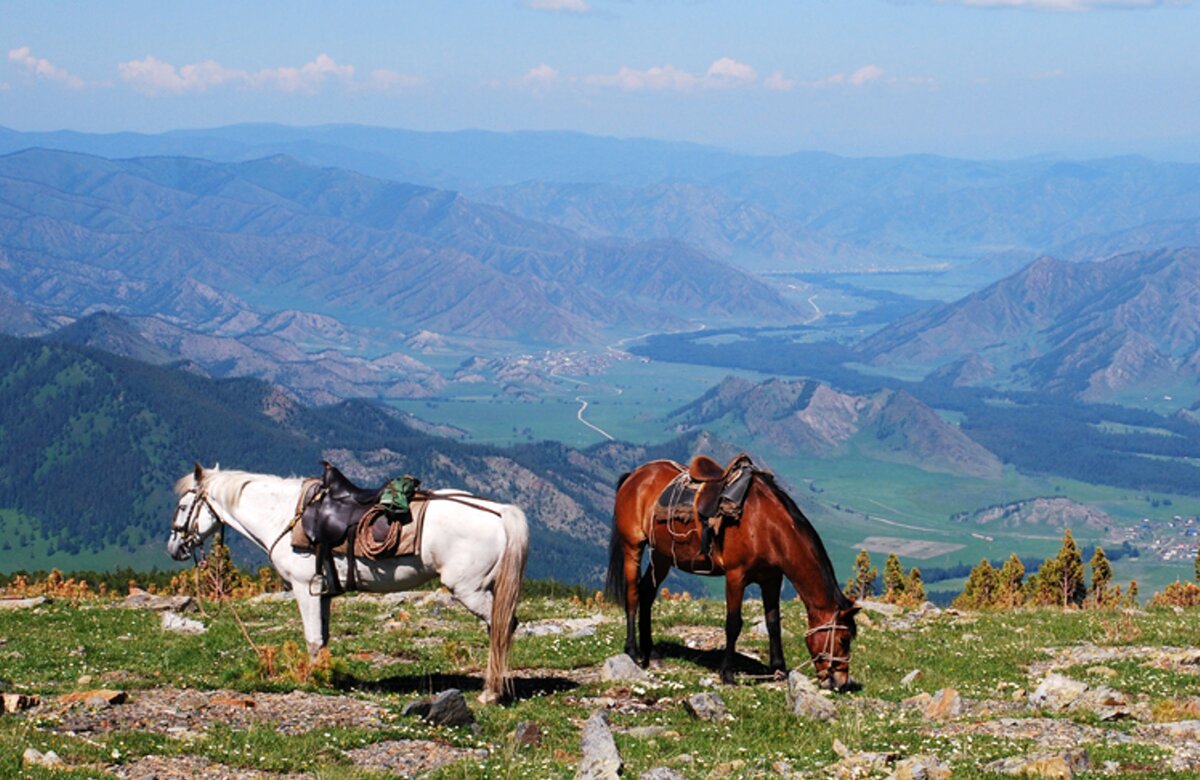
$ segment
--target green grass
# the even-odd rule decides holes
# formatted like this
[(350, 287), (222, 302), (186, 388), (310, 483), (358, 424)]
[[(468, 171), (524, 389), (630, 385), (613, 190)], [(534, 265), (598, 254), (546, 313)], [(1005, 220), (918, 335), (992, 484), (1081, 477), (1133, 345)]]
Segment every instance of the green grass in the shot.
[[(433, 777), (571, 777), (579, 752), (580, 722), (607, 700), (619, 703), (609, 716), (630, 778), (658, 765), (672, 766), (690, 777), (771, 775), (777, 761), (800, 773), (821, 772), (837, 760), (831, 747), (835, 738), (853, 750), (935, 754), (951, 763), (956, 777), (986, 778), (980, 767), (989, 760), (1039, 749), (1027, 740), (945, 736), (898, 703), (915, 692), (953, 687), (969, 700), (1009, 698), (1013, 689), (1030, 690), (1029, 663), (1046, 658), (1045, 649), (1080, 643), (1189, 646), (1200, 628), (1200, 612), (1157, 611), (1133, 616), (1051, 610), (938, 618), (909, 629), (885, 628), (877, 615), (863, 624), (851, 667), (863, 690), (836, 698), (840, 717), (829, 724), (801, 721), (787, 713), (782, 686), (744, 677), (737, 686), (717, 688), (733, 719), (719, 723), (697, 722), (683, 710), (682, 698), (709, 688), (715, 655), (685, 650), (667, 634), (675, 626), (722, 626), (724, 605), (710, 600), (661, 602), (655, 605), (654, 625), (663, 659), (648, 683), (581, 682), (607, 657), (618, 652), (624, 639), (623, 619), (615, 608), (559, 598), (531, 597), (520, 607), (522, 621), (603, 615), (596, 634), (572, 640), (562, 635), (517, 639), (513, 660), (526, 694), (504, 707), (481, 707), (468, 698), (479, 721), (478, 730), (438, 728), (398, 715), (404, 704), (424, 692), (439, 690), (434, 674), (455, 674), (478, 680), (487, 654), (484, 628), (463, 610), (405, 605), (390, 607), (369, 596), (335, 603), (332, 646), (336, 673), (331, 684), (300, 686), (322, 694), (369, 699), (388, 713), (378, 728), (324, 728), (290, 736), (266, 724), (239, 729), (213, 718), (198, 736), (185, 740), (131, 728), (72, 737), (58, 725), (53, 702), (28, 716), (0, 715), (0, 776), (17, 776), (24, 748), (55, 749), (76, 771), (29, 771), (29, 777), (95, 776), (95, 767), (148, 755), (198, 755), (227, 766), (273, 772), (307, 772), (330, 778), (378, 777), (352, 765), (345, 751), (384, 739), (428, 739), (457, 746), (488, 749), (488, 756), (448, 766)], [(197, 637), (162, 633), (156, 615), (91, 600), (77, 604), (58, 602), (32, 610), (0, 611), (0, 674), (4, 689), (32, 692), (46, 699), (81, 688), (80, 674), (144, 697), (157, 687), (232, 688), (249, 693), (292, 690), (296, 684), (260, 678), (254, 656), (228, 610), (206, 605), (209, 632)], [(1200, 693), (1200, 679), (1127, 662), (1108, 664), (1120, 673), (1115, 679), (1092, 679), (1086, 669), (1070, 669), (1067, 674), (1145, 696), (1151, 704)], [(236, 610), (257, 643), (272, 646), (301, 639), (294, 604), (237, 602)], [(1109, 759), (1128, 766), (1160, 764), (1162, 749), (1132, 744), (1087, 746), (1096, 764)], [(804, 660), (802, 605), (784, 604), (785, 649), (793, 666)], [(538, 721), (544, 734), (541, 746), (517, 748), (509, 736), (522, 720)], [(739, 650), (765, 658), (767, 642), (744, 631)], [(899, 678), (916, 667), (925, 673), (913, 688), (900, 686)], [(528, 696), (533, 677), (557, 682)], [(658, 726), (659, 732), (636, 737), (628, 728)], [(382, 663), (363, 660), (368, 653), (382, 653), (392, 660)], [(1132, 769), (1109, 777), (1145, 777)], [(758, 605), (750, 603), (746, 617), (757, 617)]]

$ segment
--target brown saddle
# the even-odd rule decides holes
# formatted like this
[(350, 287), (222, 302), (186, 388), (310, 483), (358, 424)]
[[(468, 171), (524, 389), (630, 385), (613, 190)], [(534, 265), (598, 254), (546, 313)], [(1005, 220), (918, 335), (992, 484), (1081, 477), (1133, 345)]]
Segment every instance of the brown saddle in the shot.
[(660, 496), (654, 514), (655, 522), (700, 522), (702, 526), (702, 553), (707, 555), (713, 537), (719, 534), (724, 525), (737, 522), (740, 518), (743, 504), (756, 468), (749, 457), (742, 452), (724, 467), (708, 456), (700, 455), (693, 458), (687, 470), (668, 486)]
[[(357, 588), (356, 536), (361, 530), (371, 534), (371, 543), (380, 544), (392, 534), (391, 525), (396, 522), (404, 523), (412, 520), (412, 514), (397, 517), (386, 514), (379, 503), (388, 483), (374, 489), (360, 488), (329, 462), (322, 461), (324, 470), (318, 486), (308, 489), (302, 500), (300, 527), (308, 546), (316, 555), (316, 574), (325, 580), (324, 593), (335, 595)], [(345, 586), (339, 581), (332, 557), (335, 552), (347, 555), (348, 569)], [(301, 547), (295, 538), (292, 546)]]

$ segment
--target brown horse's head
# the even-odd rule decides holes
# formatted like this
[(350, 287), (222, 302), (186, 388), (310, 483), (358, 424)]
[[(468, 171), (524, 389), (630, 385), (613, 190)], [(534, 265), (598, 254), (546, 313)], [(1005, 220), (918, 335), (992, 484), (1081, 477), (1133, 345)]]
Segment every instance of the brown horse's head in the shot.
[(836, 691), (844, 691), (852, 684), (849, 670), (852, 642), (856, 635), (856, 625), (854, 617), (860, 608), (855, 606), (836, 609), (825, 623), (811, 628), (806, 634), (806, 641), (820, 686), (824, 689)]

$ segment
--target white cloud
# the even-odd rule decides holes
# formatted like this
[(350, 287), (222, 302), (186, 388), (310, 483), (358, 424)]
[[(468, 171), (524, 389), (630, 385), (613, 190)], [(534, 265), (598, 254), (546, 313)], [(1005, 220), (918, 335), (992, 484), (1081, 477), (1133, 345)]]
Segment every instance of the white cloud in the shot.
[(820, 80), (803, 82), (804, 86), (814, 88), (845, 86), (862, 87), (881, 78), (885, 75), (885, 70), (875, 65), (866, 65), (850, 73), (837, 73)]
[(744, 86), (754, 83), (757, 79), (757, 73), (753, 67), (727, 57), (723, 57), (714, 61), (702, 76), (677, 68), (673, 65), (657, 66), (642, 70), (625, 67), (620, 68), (616, 74), (591, 75), (584, 78), (584, 83), (596, 86), (616, 87), (626, 91), (675, 91), (686, 92), (701, 88), (711, 89)]
[(795, 87), (797, 83), (796, 80), (785, 77), (781, 71), (774, 71), (763, 81), (763, 85), (766, 89), (774, 91), (789, 91)]
[(70, 73), (66, 70), (54, 65), (46, 59), (33, 57), (29, 45), (13, 49), (8, 52), (8, 60), (24, 70), (27, 75), (46, 79), (60, 83), (72, 89), (84, 89), (87, 85), (83, 79)]
[(152, 56), (119, 64), (118, 73), (122, 79), (136, 89), (150, 95), (198, 92), (229, 85), (250, 89), (272, 90), (292, 94), (315, 94), (328, 82), (339, 83), (352, 90), (390, 91), (414, 87), (422, 83), (422, 79), (385, 69), (374, 69), (365, 80), (355, 81), (355, 66), (339, 63), (323, 52), (310, 62), (297, 67), (288, 66), (251, 71), (226, 67), (212, 60), (177, 67)]
[(563, 13), (585, 14), (590, 12), (591, 8), (585, 0), (528, 0), (526, 6), (532, 10)]
[(706, 73), (705, 80), (707, 86), (723, 86), (753, 83), (757, 78), (757, 73), (752, 66), (739, 62), (728, 57), (723, 57), (713, 62)]
[(1181, 7), (1190, 5), (1193, 0), (931, 0), (936, 5), (956, 5), (979, 8), (1015, 8), (1019, 9), (1078, 12), (1119, 9), (1150, 9), (1162, 7)]
[(550, 86), (558, 82), (560, 75), (558, 70), (547, 64), (543, 63), (530, 69), (521, 79), (522, 84), (528, 86)]

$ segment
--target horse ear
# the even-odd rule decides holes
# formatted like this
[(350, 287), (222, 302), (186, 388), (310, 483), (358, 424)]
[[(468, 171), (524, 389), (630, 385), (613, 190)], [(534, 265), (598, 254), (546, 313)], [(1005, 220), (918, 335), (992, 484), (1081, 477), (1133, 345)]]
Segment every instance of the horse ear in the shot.
[(204, 471), (202, 465), (195, 461), (194, 468), (194, 478), (196, 485), (202, 482), (204, 475)]

